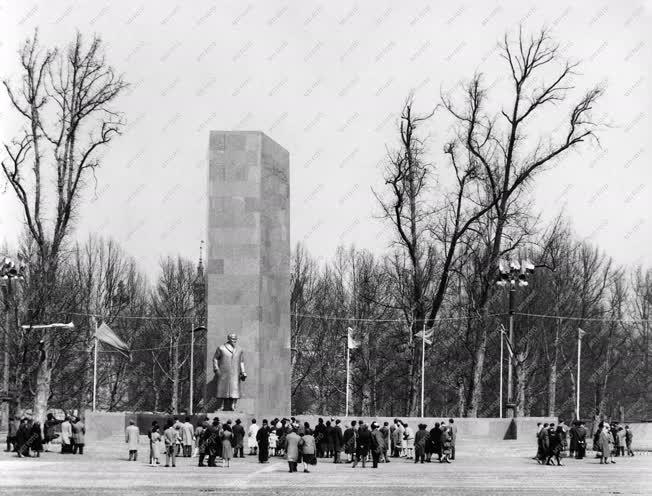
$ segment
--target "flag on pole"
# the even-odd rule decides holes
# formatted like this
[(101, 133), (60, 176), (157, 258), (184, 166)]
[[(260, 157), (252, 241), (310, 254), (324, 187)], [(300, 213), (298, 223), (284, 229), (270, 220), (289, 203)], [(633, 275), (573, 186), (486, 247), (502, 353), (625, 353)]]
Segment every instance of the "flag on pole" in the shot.
[(354, 340), (352, 336), (353, 330), (350, 326), (347, 329), (348, 349), (354, 349), (358, 348), (360, 345), (359, 341)]
[(97, 329), (95, 333), (95, 338), (99, 341), (107, 345), (124, 354), (128, 357), (130, 352), (128, 347), (109, 327), (106, 323), (102, 322), (102, 323)]
[(583, 337), (586, 333), (587, 332), (578, 327), (578, 337), (579, 339), (583, 338)]
[[(425, 332), (425, 336), (424, 340), (425, 344), (430, 345), (432, 345), (432, 339), (434, 335), (434, 329), (431, 328), (431, 329)], [(415, 336), (420, 339), (424, 337), (424, 332), (423, 330), (418, 332)]]

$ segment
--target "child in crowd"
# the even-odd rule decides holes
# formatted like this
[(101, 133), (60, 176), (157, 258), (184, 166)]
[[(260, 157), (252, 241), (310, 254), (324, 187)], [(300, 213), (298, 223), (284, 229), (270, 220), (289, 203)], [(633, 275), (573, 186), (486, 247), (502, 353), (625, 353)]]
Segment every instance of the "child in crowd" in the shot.
[(277, 432), (271, 431), (269, 435), (269, 448), (270, 456), (276, 456), (276, 452), (278, 437), (276, 433)]
[(151, 430), (150, 439), (150, 465), (155, 466), (160, 464), (159, 457), (160, 459), (160, 446), (161, 436), (158, 425), (154, 425)]

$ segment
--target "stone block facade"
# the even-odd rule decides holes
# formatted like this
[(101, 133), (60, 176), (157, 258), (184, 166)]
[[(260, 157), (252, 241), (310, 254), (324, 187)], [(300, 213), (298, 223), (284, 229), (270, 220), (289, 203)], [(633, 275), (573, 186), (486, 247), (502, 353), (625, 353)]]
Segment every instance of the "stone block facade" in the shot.
[(290, 281), (289, 152), (260, 131), (211, 131), (209, 137), (208, 219), (206, 276), (207, 282), (207, 322), (206, 385), (205, 403), (209, 412), (216, 390), (212, 366), (212, 358), (216, 348), (225, 342), (228, 334), (235, 331), (245, 352), (245, 365), (248, 376), (241, 389), (241, 395), (236, 410), (254, 415), (259, 412), (290, 412)]

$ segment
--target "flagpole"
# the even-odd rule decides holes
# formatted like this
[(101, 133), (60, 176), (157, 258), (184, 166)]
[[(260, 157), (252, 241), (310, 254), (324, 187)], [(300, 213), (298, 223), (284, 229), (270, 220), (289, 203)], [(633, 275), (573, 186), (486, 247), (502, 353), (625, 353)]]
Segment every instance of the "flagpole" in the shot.
[(503, 349), (504, 347), (504, 334), (502, 329), (500, 329), (500, 370), (499, 401), (499, 417), (503, 419), (503, 375), (504, 353)]
[(194, 333), (195, 327), (194, 322), (190, 322), (192, 326), (191, 331), (190, 356), (190, 376), (189, 407), (189, 414), (193, 416), (193, 409), (194, 377)]
[(578, 328), (578, 335), (577, 358), (577, 373), (576, 408), (576, 420), (580, 419), (579, 415), (580, 409), (580, 360), (581, 352), (582, 334), (582, 330)]
[(345, 412), (345, 417), (348, 417), (349, 411), (349, 394), (350, 372), (349, 360), (350, 358), (350, 349), (349, 345), (350, 335), (348, 329), (347, 332), (346, 356), (346, 389)]
[(92, 411), (95, 412), (96, 410), (96, 401), (97, 379), (97, 367), (98, 349), (97, 328), (97, 324), (96, 317), (92, 315), (91, 319), (93, 324), (94, 334), (94, 353), (93, 376), (93, 396)]
[(424, 401), (425, 379), (425, 351), (426, 329), (426, 322), (424, 319), (423, 328), (422, 340), (421, 367), (421, 417), (424, 418)]

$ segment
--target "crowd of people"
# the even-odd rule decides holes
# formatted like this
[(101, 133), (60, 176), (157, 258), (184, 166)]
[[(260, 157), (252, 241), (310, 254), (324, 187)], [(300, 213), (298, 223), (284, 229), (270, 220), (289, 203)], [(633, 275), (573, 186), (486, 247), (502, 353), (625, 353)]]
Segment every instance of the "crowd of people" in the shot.
[[(389, 457), (411, 459), (416, 463), (432, 462), (435, 454), (439, 463), (451, 463), (455, 458), (455, 443), (457, 432), (453, 419), (436, 423), (429, 431), (426, 424), (420, 424), (416, 432), (405, 422), (395, 418), (391, 426), (386, 421), (382, 426), (377, 422), (352, 421), (343, 431), (339, 418), (324, 422), (321, 417), (313, 427), (307, 422), (301, 423), (295, 417), (262, 421), (260, 427), (254, 418), (246, 431), (240, 419), (223, 422), (217, 417), (211, 420), (207, 417), (194, 426), (188, 416), (184, 423), (176, 417), (168, 420), (162, 429), (155, 420), (147, 433), (149, 444), (149, 465), (161, 465), (165, 455), (165, 467), (176, 467), (176, 457), (198, 457), (198, 467), (215, 467), (219, 458), (222, 467), (229, 468), (231, 459), (244, 457), (245, 445), (248, 450), (248, 455), (257, 456), (260, 463), (268, 463), (270, 457), (282, 457), (287, 460), (290, 472), (297, 472), (300, 463), (304, 472), (309, 472), (308, 467), (316, 465), (318, 459), (329, 458), (335, 463), (350, 463), (353, 468), (359, 465), (365, 468), (369, 461), (374, 469), (380, 462), (389, 463)], [(129, 461), (136, 461), (140, 444), (140, 429), (132, 419), (125, 431), (125, 441), (128, 445)]]
[[(207, 416), (194, 425), (188, 416), (184, 422), (173, 416), (162, 427), (155, 420), (147, 433), (149, 448), (148, 462), (153, 466), (175, 467), (177, 457), (198, 458), (198, 466), (216, 467), (219, 460), (222, 467), (229, 468), (232, 458), (244, 458), (246, 449), (249, 456), (257, 456), (260, 463), (268, 463), (271, 457), (282, 457), (287, 460), (290, 472), (296, 472), (300, 463), (305, 473), (321, 459), (332, 459), (333, 464), (348, 463), (353, 467), (370, 465), (376, 469), (379, 463), (389, 463), (391, 458), (402, 458), (419, 463), (451, 463), (455, 458), (457, 427), (453, 420), (437, 422), (430, 430), (426, 424), (419, 424), (415, 430), (408, 423), (398, 419), (384, 423), (354, 420), (344, 427), (340, 419), (318, 419), (314, 427), (307, 422), (302, 423), (294, 417), (262, 421), (260, 426), (254, 418), (246, 430), (240, 419), (221, 422), (218, 416), (211, 420)], [(537, 424), (537, 453), (534, 458), (539, 464), (563, 466), (562, 459), (566, 457), (581, 459), (586, 458), (587, 444), (592, 437), (592, 447), (601, 464), (616, 463), (615, 457), (634, 456), (632, 448), (633, 433), (629, 426), (604, 421), (594, 424), (594, 430), (591, 434), (583, 421), (575, 421), (569, 426), (561, 419), (558, 424)], [(53, 451), (55, 443), (61, 445), (60, 452), (64, 454), (84, 454), (86, 427), (79, 417), (68, 416), (59, 421), (50, 412), (43, 426), (29, 416), (19, 418), (11, 417), (8, 428), (6, 452), (16, 452), (18, 457), (39, 457), (42, 452)], [(139, 449), (142, 445), (140, 428), (131, 419), (125, 433), (129, 461), (137, 461)]]
[(42, 428), (40, 423), (30, 416), (18, 417), (10, 417), (9, 422), (6, 441), (6, 452), (16, 452), (18, 457), (39, 457), (42, 452), (48, 452), (53, 450), (53, 442), (58, 439), (61, 445), (61, 454), (78, 454), (83, 455), (85, 442), (85, 426), (80, 417), (67, 416), (62, 420), (57, 420), (52, 413), (48, 413), (47, 418)]
[[(586, 457), (587, 439), (591, 437), (583, 421), (574, 421), (570, 427), (561, 419), (558, 425), (545, 423), (537, 425), (537, 453), (534, 458), (539, 464), (550, 465), (555, 463), (559, 466), (563, 466), (562, 459), (567, 456), (571, 458), (582, 459)], [(632, 449), (633, 433), (628, 424), (623, 426), (616, 422), (611, 423), (602, 421), (598, 424), (593, 436), (592, 447), (595, 453), (595, 457), (600, 459), (600, 464), (616, 463), (614, 457), (635, 456)]]

